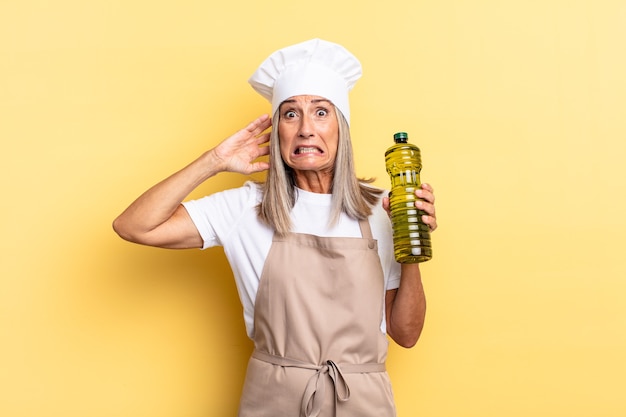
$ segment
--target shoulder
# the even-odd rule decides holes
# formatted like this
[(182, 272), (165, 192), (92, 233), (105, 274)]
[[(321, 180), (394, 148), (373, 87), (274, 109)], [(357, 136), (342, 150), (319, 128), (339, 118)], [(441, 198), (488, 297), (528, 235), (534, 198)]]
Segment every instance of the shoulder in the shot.
[(240, 229), (252, 229), (258, 222), (255, 208), (260, 198), (260, 185), (250, 181), (239, 187), (217, 192), (196, 200), (191, 200), (183, 203), (204, 241), (204, 247), (220, 245), (224, 246), (229, 240), (234, 238)]
[(388, 196), (389, 190), (383, 188), (377, 187), (371, 184), (361, 182), (360, 184), (365, 193), (366, 193), (372, 198), (369, 202), (372, 210), (371, 218), (377, 219), (384, 218), (388, 218), (387, 213), (382, 206), (382, 201), (383, 197)]
[(224, 198), (231, 199), (238, 199), (256, 201), (260, 200), (262, 194), (261, 185), (255, 182), (251, 181), (246, 181), (242, 186), (235, 188), (229, 189), (219, 192), (213, 195), (220, 195)]
[(391, 222), (387, 212), (382, 205), (382, 198), (388, 194), (388, 191), (384, 189), (368, 186), (371, 188), (377, 190), (379, 197), (375, 203), (371, 205), (372, 212), (368, 219), (372, 228), (372, 232), (377, 239), (389, 239), (391, 232)]
[(223, 190), (206, 196), (196, 200), (192, 200), (184, 203), (186, 206), (191, 205), (208, 206), (221, 205), (226, 204), (230, 205), (234, 204), (239, 207), (256, 204), (260, 199), (261, 194), (259, 185), (251, 181), (248, 181), (240, 187)]
[(249, 181), (240, 187), (220, 191), (195, 200), (190, 200), (183, 203), (195, 223), (201, 218), (210, 223), (219, 222), (232, 222), (243, 214), (249, 211), (257, 205), (260, 200), (260, 186), (252, 181)]

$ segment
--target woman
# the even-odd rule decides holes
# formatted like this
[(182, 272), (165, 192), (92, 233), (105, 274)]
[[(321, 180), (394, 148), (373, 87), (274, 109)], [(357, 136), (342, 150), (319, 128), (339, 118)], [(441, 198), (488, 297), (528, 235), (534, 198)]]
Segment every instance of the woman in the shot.
[[(239, 416), (395, 416), (395, 408), (389, 379), (384, 366), (387, 350), (387, 334), (400, 345), (409, 348), (417, 342), (424, 322), (425, 300), (418, 264), (397, 264), (394, 259), (387, 197), (381, 197), (382, 191), (355, 177), (349, 127), (350, 114), (347, 94), (361, 74), (361, 64), (352, 54), (337, 44), (316, 39), (278, 50), (263, 62), (248, 82), (272, 103), (273, 120), (263, 115), (136, 199), (113, 223), (117, 234), (132, 242), (166, 248), (204, 248), (221, 245), (232, 267), (243, 306), (247, 333), (256, 346), (249, 363), (239, 411)], [(218, 173), (227, 171), (246, 174), (268, 170), (267, 180), (261, 184), (249, 182), (240, 188), (223, 191), (196, 201), (182, 202), (198, 185)], [(421, 199), (416, 205), (426, 212), (423, 219), (433, 231), (437, 227), (432, 187), (425, 184), (415, 193)], [(269, 163), (257, 159), (269, 153)], [(272, 133), (263, 133), (273, 124)]]

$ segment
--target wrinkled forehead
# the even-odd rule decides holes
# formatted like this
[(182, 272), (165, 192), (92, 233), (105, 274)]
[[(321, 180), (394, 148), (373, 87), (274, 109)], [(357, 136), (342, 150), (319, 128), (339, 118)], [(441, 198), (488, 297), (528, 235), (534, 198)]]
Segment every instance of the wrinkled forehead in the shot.
[(296, 105), (313, 104), (313, 105), (326, 103), (326, 104), (334, 107), (334, 105), (330, 99), (321, 96), (313, 95), (298, 95), (292, 96), (287, 98), (279, 104), (279, 108), (283, 108), (284, 105)]

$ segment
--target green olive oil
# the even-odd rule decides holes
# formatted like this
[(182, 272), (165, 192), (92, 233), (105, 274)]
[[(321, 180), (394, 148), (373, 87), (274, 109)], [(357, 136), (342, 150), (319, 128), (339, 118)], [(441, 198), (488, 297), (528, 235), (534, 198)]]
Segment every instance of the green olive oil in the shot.
[(415, 263), (429, 261), (432, 256), (432, 250), (429, 226), (422, 222), (422, 216), (425, 212), (416, 208), (415, 203), (418, 199), (415, 194), (416, 190), (420, 188), (421, 157), (420, 148), (408, 142), (408, 135), (404, 132), (399, 132), (393, 135), (395, 144), (386, 150), (385, 155), (386, 169), (390, 177), (391, 183), (390, 202), (391, 222), (392, 220), (395, 259), (400, 263)]

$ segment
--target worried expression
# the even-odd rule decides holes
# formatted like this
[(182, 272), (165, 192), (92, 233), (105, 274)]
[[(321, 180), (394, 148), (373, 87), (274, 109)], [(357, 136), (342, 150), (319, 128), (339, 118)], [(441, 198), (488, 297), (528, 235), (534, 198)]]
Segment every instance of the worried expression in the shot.
[(279, 109), (280, 115), (278, 130), (280, 141), (280, 147), (281, 155), (286, 164), (296, 171), (332, 172), (337, 152), (339, 131), (337, 116), (334, 105), (328, 100), (318, 96), (301, 95), (292, 97), (282, 102)]

